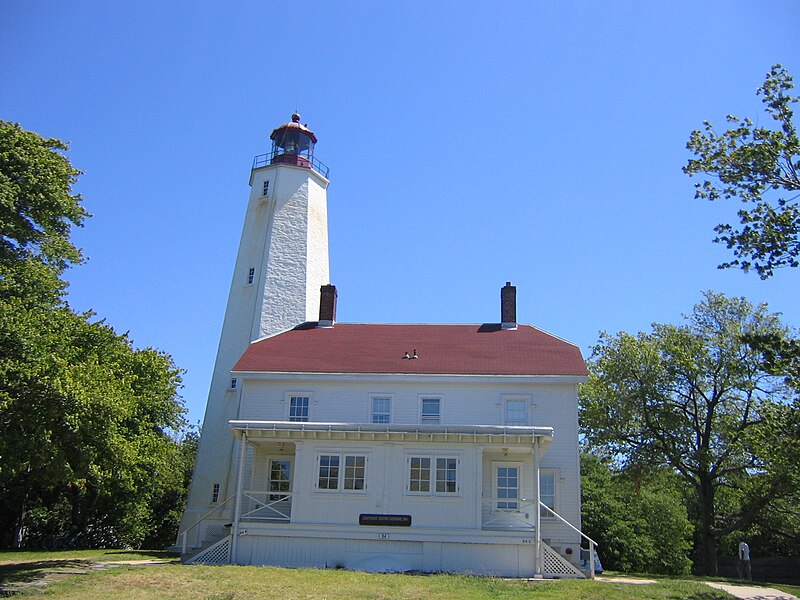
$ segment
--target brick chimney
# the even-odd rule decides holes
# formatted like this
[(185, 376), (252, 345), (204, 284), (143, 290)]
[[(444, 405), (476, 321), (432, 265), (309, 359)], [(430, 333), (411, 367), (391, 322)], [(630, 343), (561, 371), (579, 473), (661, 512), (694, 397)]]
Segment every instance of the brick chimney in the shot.
[(333, 327), (336, 317), (337, 291), (334, 285), (328, 284), (320, 287), (320, 306), (318, 327)]
[(501, 290), (501, 329), (517, 329), (516, 306), (516, 286), (512, 286), (511, 282), (506, 282), (505, 286)]

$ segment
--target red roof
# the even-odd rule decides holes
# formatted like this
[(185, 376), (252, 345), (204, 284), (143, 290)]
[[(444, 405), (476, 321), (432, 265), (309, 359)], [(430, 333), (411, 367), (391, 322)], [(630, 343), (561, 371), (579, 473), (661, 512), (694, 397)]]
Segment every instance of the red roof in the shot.
[[(521, 325), (515, 330), (502, 330), (498, 324), (465, 325), (338, 324), (329, 328), (318, 328), (315, 323), (306, 323), (288, 331), (252, 343), (234, 367), (234, 371), (339, 373), (463, 374), (482, 375), (557, 375), (586, 376), (588, 372), (578, 347), (530, 326)], [(412, 356), (416, 349), (418, 359), (404, 358), (405, 352)]]

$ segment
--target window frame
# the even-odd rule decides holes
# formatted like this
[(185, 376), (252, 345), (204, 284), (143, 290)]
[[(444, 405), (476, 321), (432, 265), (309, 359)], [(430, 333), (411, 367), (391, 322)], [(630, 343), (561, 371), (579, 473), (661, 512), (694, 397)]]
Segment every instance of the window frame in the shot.
[(263, 181), (262, 186), (262, 192), (261, 197), (267, 197), (269, 194), (270, 181), (271, 180), (267, 179)]
[[(539, 501), (550, 507), (554, 512), (558, 513), (558, 476), (557, 469), (540, 467), (539, 472)], [(544, 496), (542, 492), (542, 480), (545, 475), (552, 478), (553, 494), (547, 494), (547, 496), (552, 496), (553, 500), (552, 506), (548, 504), (544, 501)], [(555, 520), (556, 518), (553, 514), (539, 506), (540, 512), (540, 517)]]
[(212, 484), (212, 489), (211, 504), (216, 504), (219, 502), (219, 498), (221, 486), (219, 483)]
[[(407, 495), (426, 497), (455, 498), (461, 496), (460, 478), (461, 462), (461, 457), (451, 453), (411, 453), (406, 456), (406, 484), (405, 491)], [(438, 484), (443, 480), (446, 484), (449, 480), (446, 475), (451, 469), (445, 464), (445, 478), (440, 480), (440, 461), (454, 461), (455, 463), (452, 469), (454, 487), (453, 491), (440, 491)], [(412, 489), (414, 482), (419, 484), (426, 483), (427, 489)], [(427, 471), (427, 479), (420, 476), (422, 470)], [(417, 467), (414, 466), (414, 461), (420, 461)], [(427, 461), (427, 466), (422, 466), (423, 461)], [(413, 478), (415, 469), (417, 477)]]
[[(370, 397), (369, 404), (370, 414), (369, 412), (370, 423), (377, 424), (387, 424), (392, 423), (392, 410), (393, 398), (391, 395), (373, 394)], [(385, 412), (377, 412), (375, 408), (375, 400), (385, 400), (388, 404), (388, 410)], [(384, 416), (385, 414), (386, 420), (375, 421), (376, 416)]]
[[(521, 426), (530, 425), (531, 421), (531, 411), (530, 398), (527, 396), (510, 395), (502, 397), (503, 423), (504, 425), (513, 426)], [(513, 420), (509, 419), (509, 404), (513, 403), (523, 403), (525, 416), (524, 421), (518, 420)]]
[[(307, 392), (288, 392), (285, 399), (286, 407), (286, 420), (292, 422), (309, 422), (311, 419), (311, 406), (313, 402), (313, 397), (311, 393)], [(299, 415), (293, 415), (292, 401), (296, 399), (306, 399), (305, 414), (305, 418), (297, 418)]]
[[(525, 465), (523, 461), (515, 460), (494, 460), (491, 465), (492, 479), (492, 512), (499, 513), (508, 513), (519, 512), (523, 504), (524, 476)], [(498, 478), (500, 477), (499, 469), (516, 469), (516, 487), (512, 489), (509, 485), (502, 488), (507, 490), (514, 489), (516, 492), (516, 496), (501, 496)], [(506, 504), (507, 506), (499, 506), (501, 504)], [(512, 504), (517, 506), (508, 506)], [(504, 477), (508, 478), (508, 474)]]
[(246, 279), (246, 286), (249, 286), (254, 284), (255, 276), (255, 267), (251, 267), (248, 269), (248, 273)]
[[(421, 394), (419, 397), (419, 424), (431, 424), (433, 425), (442, 424), (443, 420), (443, 395), (427, 394)], [(438, 404), (438, 412), (436, 421), (429, 420), (425, 420), (426, 418), (430, 419), (432, 417), (426, 417), (424, 410), (425, 402), (435, 400)]]
[[(314, 491), (327, 494), (335, 493), (348, 494), (366, 494), (368, 490), (368, 477), (369, 455), (362, 451), (328, 451), (322, 450), (317, 453), (314, 487)], [(326, 477), (328, 483), (335, 482), (336, 487), (320, 487), (320, 482), (322, 478), (322, 468), (337, 469), (335, 480), (329, 473)], [(335, 458), (337, 463), (335, 467), (329, 464), (323, 467), (323, 458), (330, 459)], [(346, 487), (349, 478), (352, 482), (361, 481), (362, 487)], [(360, 458), (364, 464), (348, 465), (348, 459), (353, 459), (356, 464)], [(348, 469), (353, 469), (356, 473), (348, 477)], [(360, 469), (360, 476), (356, 475)]]

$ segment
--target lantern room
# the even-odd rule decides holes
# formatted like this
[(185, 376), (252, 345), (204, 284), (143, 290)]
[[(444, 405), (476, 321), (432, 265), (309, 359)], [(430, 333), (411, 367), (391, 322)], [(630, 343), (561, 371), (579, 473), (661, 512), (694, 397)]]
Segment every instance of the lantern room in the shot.
[(300, 122), (300, 114), (294, 113), (290, 122), (275, 129), (269, 138), (273, 141), (271, 164), (280, 163), (312, 168), (314, 147), (317, 140), (313, 132)]

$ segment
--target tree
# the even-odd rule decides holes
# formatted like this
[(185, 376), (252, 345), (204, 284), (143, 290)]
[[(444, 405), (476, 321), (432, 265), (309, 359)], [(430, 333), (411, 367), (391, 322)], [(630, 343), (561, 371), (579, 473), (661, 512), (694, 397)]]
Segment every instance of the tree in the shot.
[(748, 335), (788, 337), (788, 331), (764, 305), (755, 307), (744, 298), (731, 298), (709, 292), (686, 318), (687, 323), (681, 326), (654, 324), (650, 333), (608, 335), (603, 332), (589, 362), (590, 380), (581, 389), (581, 423), (588, 444), (620, 459), (623, 465), (665, 466), (674, 470), (690, 486), (690, 512), (698, 521), (697, 531), (705, 573), (715, 575), (717, 544), (721, 536), (747, 527), (766, 506), (791, 492), (789, 481), (772, 470), (769, 457), (773, 446), (765, 441), (775, 439), (776, 416), (790, 396), (785, 379), (765, 370), (762, 356), (745, 341)]
[(712, 200), (737, 198), (746, 206), (737, 211), (741, 227), (723, 223), (714, 227), (719, 236), (715, 240), (733, 251), (734, 260), (722, 264), (719, 268), (739, 267), (746, 272), (752, 268), (764, 279), (770, 278), (778, 267), (798, 267), (800, 256), (800, 207), (797, 200), (800, 187), (800, 144), (791, 105), (799, 99), (789, 94), (793, 88), (792, 76), (780, 65), (776, 63), (767, 75), (764, 83), (757, 91), (766, 106), (766, 111), (778, 125), (777, 130), (755, 125), (749, 118), (727, 117), (730, 128), (718, 135), (709, 121), (704, 121), (704, 129), (692, 131), (687, 147), (698, 157), (688, 161), (683, 171), (690, 176), (702, 173), (712, 178), (695, 185), (695, 198)]
[(87, 215), (71, 188), (78, 174), (63, 154), (66, 144), (22, 130), (19, 126), (0, 121), (0, 509), (0, 544), (29, 545), (44, 535), (79, 532), (94, 545), (122, 544), (135, 546), (166, 529), (164, 499), (185, 494), (184, 449), (180, 436), (184, 427), (183, 406), (178, 393), (181, 373), (167, 354), (151, 348), (136, 349), (127, 335), (120, 335), (90, 312), (76, 314), (64, 301), (66, 285), (60, 278), (65, 268), (81, 261), (80, 251), (68, 239), (72, 226), (80, 226)]
[(31, 299), (55, 301), (64, 292), (65, 284), (59, 278), (66, 267), (83, 261), (80, 250), (71, 243), (69, 236), (73, 226), (81, 226), (88, 214), (82, 206), (80, 195), (72, 193), (71, 188), (81, 171), (74, 169), (63, 153), (68, 146), (59, 140), (45, 138), (23, 129), (19, 125), (0, 120), (0, 298), (8, 298), (10, 294)]
[(637, 468), (619, 471), (607, 460), (585, 452), (581, 457), (582, 505), (582, 526), (587, 535), (598, 542), (604, 568), (629, 572), (681, 575), (688, 573), (691, 563), (688, 556), (691, 547), (692, 527), (674, 475), (665, 469), (644, 470)]

